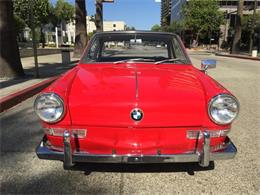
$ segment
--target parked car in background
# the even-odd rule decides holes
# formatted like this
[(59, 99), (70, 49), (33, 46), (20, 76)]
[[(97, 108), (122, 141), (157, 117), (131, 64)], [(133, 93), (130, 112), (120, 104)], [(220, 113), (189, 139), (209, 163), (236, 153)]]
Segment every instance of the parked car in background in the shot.
[[(197, 69), (193, 66), (178, 36), (171, 33), (155, 32), (131, 31), (129, 32), (104, 32), (95, 34), (89, 43), (77, 66), (62, 76), (55, 82), (43, 91), (36, 99), (34, 105), (35, 111), (41, 120), (45, 135), (35, 151), (40, 159), (58, 160), (63, 161), (64, 169), (72, 169), (79, 163), (154, 163), (197, 162), (204, 167), (209, 166), (210, 161), (228, 159), (233, 158), (237, 152), (236, 148), (227, 135), (230, 131), (232, 123), (239, 113), (239, 104), (237, 99), (226, 89), (205, 73), (208, 68), (216, 67), (216, 60), (202, 60), (202, 70)], [(156, 47), (162, 44), (166, 47)]]

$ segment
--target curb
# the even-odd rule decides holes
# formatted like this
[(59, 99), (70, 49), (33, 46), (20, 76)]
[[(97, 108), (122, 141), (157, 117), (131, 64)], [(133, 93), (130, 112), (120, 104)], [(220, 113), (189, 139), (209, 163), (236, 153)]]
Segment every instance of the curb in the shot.
[(220, 56), (227, 57), (237, 58), (251, 60), (260, 61), (260, 58), (258, 57), (245, 56), (241, 55), (237, 55), (227, 54), (215, 53), (216, 56)]
[(39, 83), (29, 87), (22, 90), (9, 95), (1, 99), (0, 100), (0, 113), (10, 108), (27, 99), (38, 93), (49, 85), (56, 80), (60, 76), (55, 76), (53, 77), (52, 77)]

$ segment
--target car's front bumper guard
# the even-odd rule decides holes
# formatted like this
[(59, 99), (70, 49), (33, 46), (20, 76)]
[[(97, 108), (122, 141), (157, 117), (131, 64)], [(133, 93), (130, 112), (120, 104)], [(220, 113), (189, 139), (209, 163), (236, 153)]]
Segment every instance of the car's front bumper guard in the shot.
[(65, 131), (63, 136), (64, 144), (64, 152), (60, 152), (51, 150), (45, 146), (45, 142), (43, 140), (39, 145), (36, 150), (37, 155), (40, 159), (59, 160), (63, 161), (64, 167), (66, 170), (72, 167), (74, 163), (80, 162), (93, 163), (165, 163), (188, 162), (198, 162), (203, 167), (209, 166), (209, 162), (214, 160), (231, 159), (236, 155), (237, 150), (233, 143), (230, 140), (227, 144), (227, 147), (219, 152), (210, 152), (210, 135), (207, 131), (203, 133), (203, 139), (204, 139), (202, 152), (198, 153), (181, 154), (165, 155), (159, 155), (161, 154), (155, 155), (118, 155), (114, 154), (108, 155), (101, 155), (99, 154), (95, 155), (86, 153), (74, 152), (73, 154), (70, 141), (71, 134), (67, 131)]

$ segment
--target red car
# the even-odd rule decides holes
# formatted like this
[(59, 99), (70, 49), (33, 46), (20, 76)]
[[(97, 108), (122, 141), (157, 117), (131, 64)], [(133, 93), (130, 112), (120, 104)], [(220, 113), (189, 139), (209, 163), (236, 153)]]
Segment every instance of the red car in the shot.
[(173, 33), (133, 31), (130, 32), (105, 32), (95, 34), (89, 43), (77, 66), (62, 76), (45, 90), (36, 98), (34, 106), (36, 113), (40, 117), (45, 132), (45, 136), (35, 151), (40, 159), (58, 160), (63, 161), (64, 169), (71, 169), (80, 163), (158, 163), (197, 162), (204, 167), (209, 166), (210, 161), (234, 158), (237, 150), (227, 135), (231, 128), (231, 124), (238, 114), (239, 110), (238, 100), (226, 89), (206, 74), (206, 69), (216, 67), (216, 60), (202, 60), (202, 71), (193, 66), (178, 36)]

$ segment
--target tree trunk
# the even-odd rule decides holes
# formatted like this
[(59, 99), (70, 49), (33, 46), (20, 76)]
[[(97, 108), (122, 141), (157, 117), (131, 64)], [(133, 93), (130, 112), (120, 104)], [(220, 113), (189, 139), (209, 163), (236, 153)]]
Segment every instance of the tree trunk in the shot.
[(235, 27), (235, 33), (232, 46), (232, 50), (231, 53), (234, 54), (239, 54), (240, 52), (240, 45), (242, 29), (242, 25), (241, 23), (243, 16), (243, 10), (244, 0), (239, 0), (238, 7), (237, 6), (237, 11)]
[(37, 49), (36, 37), (35, 28), (35, 23), (33, 15), (30, 12), (30, 23), (31, 25), (32, 39), (33, 52), (34, 56), (35, 70), (35, 77), (38, 78), (39, 78), (39, 71), (38, 64)]
[(8, 0), (1, 0), (0, 3), (0, 78), (12, 78), (22, 76), (24, 75), (24, 73), (20, 58), (20, 56), (18, 46), (16, 38), (16, 32), (14, 26), (13, 8), (13, 4), (12, 1)]
[(256, 21), (256, 16), (257, 4), (257, 0), (255, 0), (254, 5), (253, 18), (250, 30), (249, 40), (250, 38), (249, 45), (249, 54), (253, 53), (252, 52), (253, 47), (254, 43), (254, 37), (253, 39), (255, 27)]
[(95, 23), (97, 32), (102, 32), (103, 30), (103, 4), (102, 0), (96, 0), (96, 8)]
[(45, 48), (45, 35), (43, 31), (43, 25), (41, 25), (40, 28), (40, 39), (42, 46), (42, 48)]
[(196, 41), (198, 44), (199, 38), (200, 32), (199, 34), (199, 31), (196, 35)]
[(76, 22), (76, 33), (75, 42), (74, 53), (74, 57), (80, 57), (81, 53), (82, 54), (87, 43), (87, 39), (86, 20), (86, 13), (85, 0), (75, 0)]

